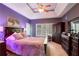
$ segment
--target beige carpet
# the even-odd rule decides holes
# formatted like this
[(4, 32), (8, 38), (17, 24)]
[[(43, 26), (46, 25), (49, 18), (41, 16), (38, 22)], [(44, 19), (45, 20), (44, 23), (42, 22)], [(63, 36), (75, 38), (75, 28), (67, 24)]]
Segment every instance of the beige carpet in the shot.
[(64, 49), (63, 49), (61, 45), (54, 42), (49, 42), (47, 45), (47, 55), (50, 56), (68, 56)]

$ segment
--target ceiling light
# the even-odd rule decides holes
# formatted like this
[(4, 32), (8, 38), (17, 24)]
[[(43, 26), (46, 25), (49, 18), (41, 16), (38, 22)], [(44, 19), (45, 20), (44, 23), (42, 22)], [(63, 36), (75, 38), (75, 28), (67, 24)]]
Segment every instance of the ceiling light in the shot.
[(41, 4), (37, 4), (38, 6), (38, 11), (41, 12), (46, 12), (47, 10), (46, 11), (46, 6)]
[(38, 11), (40, 12), (44, 12), (44, 9), (39, 8)]

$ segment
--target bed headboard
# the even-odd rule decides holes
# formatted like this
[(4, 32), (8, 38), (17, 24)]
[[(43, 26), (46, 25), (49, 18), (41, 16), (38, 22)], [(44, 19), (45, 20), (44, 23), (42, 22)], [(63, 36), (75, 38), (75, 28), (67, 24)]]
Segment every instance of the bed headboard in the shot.
[(4, 40), (5, 39), (9, 36), (13, 34), (15, 32), (20, 33), (18, 32), (23, 32), (25, 30), (23, 28), (19, 28), (13, 27), (5, 27), (4, 32), (5, 30), (5, 35), (3, 36), (5, 36)]

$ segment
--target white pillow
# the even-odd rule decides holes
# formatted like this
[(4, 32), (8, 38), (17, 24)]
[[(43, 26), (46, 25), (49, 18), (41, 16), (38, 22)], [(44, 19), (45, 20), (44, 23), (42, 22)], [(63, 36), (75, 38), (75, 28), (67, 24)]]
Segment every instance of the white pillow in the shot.
[(14, 33), (13, 35), (17, 40), (25, 38), (19, 33)]

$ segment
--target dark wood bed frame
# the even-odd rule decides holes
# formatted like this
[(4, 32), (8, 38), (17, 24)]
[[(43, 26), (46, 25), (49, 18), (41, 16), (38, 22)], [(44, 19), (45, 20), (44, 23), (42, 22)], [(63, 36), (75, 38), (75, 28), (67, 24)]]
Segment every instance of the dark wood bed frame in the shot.
[[(4, 40), (6, 45), (6, 38), (11, 35), (15, 32), (20, 33), (18, 32), (23, 32), (25, 30), (23, 28), (11, 27), (5, 27), (4, 30)], [(13, 54), (17, 56), (21, 56), (20, 55), (16, 55), (18, 54), (12, 52), (7, 49), (6, 50), (7, 52)], [(6, 52), (6, 54), (7, 54), (7, 53)]]

